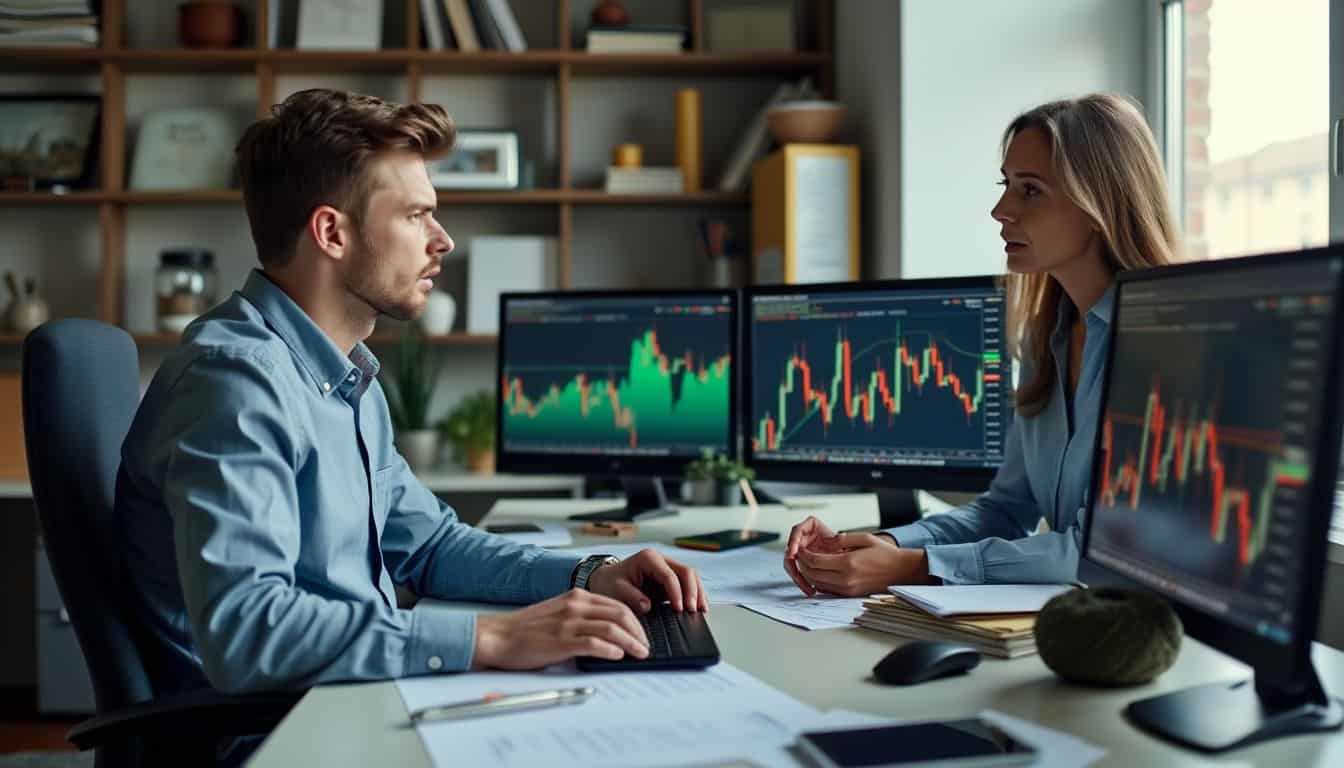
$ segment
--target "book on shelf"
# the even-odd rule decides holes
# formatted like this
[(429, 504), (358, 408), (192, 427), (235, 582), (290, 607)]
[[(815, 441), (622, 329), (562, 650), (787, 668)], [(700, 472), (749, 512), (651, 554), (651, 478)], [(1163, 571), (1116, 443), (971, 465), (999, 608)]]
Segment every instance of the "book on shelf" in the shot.
[(676, 54), (683, 53), (686, 28), (679, 26), (630, 26), (614, 27), (594, 25), (587, 30), (586, 49), (590, 53), (621, 54), (625, 53), (648, 54), (669, 53)]
[(815, 98), (816, 94), (810, 78), (805, 78), (796, 84), (784, 83), (779, 86), (771, 97), (751, 119), (724, 167), (718, 186), (719, 190), (725, 192), (740, 192), (746, 188), (752, 165), (766, 152), (770, 144), (766, 113), (771, 106), (785, 101)]
[(98, 18), (89, 2), (53, 0), (0, 0), (0, 46), (28, 47), (55, 46), (93, 47), (99, 44)]
[(487, 48), (493, 50), (508, 50), (503, 37), (489, 9), (488, 0), (469, 0), (469, 4), (477, 32), (477, 36), (481, 43), (482, 48)]
[(898, 597), (892, 595), (871, 598), (864, 601), (864, 610), (854, 621), (860, 626), (905, 638), (943, 640), (966, 644), (987, 655), (1008, 659), (1037, 653), (1034, 631), (1036, 613), (971, 614), (943, 617), (925, 611)]
[(81, 47), (94, 47), (99, 44), (100, 36), (98, 27), (89, 25), (62, 25), (20, 29), (8, 29), (0, 28), (0, 47), (76, 46)]
[(477, 34), (471, 10), (467, 0), (443, 0), (444, 7), (451, 29), (453, 36), (459, 50), (468, 53), (481, 51), (481, 44)]
[(679, 194), (685, 191), (684, 178), (680, 167), (647, 167), (629, 168), (612, 166), (607, 168), (604, 188), (606, 192), (614, 194)]
[(507, 0), (487, 0), (488, 9), (507, 50), (516, 53), (527, 51), (527, 44), (517, 20)]
[(421, 25), (424, 32), (426, 47), (431, 50), (445, 50), (446, 44), (444, 33), (443, 20), (440, 15), (439, 10), (438, 0), (420, 0), (421, 18)]

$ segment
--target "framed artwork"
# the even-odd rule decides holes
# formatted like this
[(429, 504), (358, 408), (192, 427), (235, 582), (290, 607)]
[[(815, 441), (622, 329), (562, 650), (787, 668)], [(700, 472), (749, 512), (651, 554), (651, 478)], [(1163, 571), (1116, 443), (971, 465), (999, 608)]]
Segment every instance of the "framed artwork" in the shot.
[(429, 165), (431, 183), (438, 189), (513, 189), (518, 186), (519, 174), (518, 139), (517, 132), (462, 130), (457, 133), (455, 147), (451, 154)]
[(82, 189), (90, 187), (96, 177), (101, 98), (98, 94), (40, 93), (0, 95), (0, 188), (25, 190)]
[(383, 0), (299, 0), (299, 7), (296, 44), (297, 49), (316, 50), (378, 50), (381, 46), (383, 15)]
[(130, 180), (130, 188), (148, 190), (185, 189), (224, 189), (231, 185), (234, 167), (234, 147), (245, 125), (232, 111), (214, 108), (186, 108), (155, 111), (146, 115), (139, 130)]

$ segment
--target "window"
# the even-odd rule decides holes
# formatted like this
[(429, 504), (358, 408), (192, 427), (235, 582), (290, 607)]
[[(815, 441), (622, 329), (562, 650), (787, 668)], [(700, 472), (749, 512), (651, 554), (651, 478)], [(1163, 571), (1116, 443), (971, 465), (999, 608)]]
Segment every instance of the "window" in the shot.
[[(1297, 0), (1269, 5), (1255, 0), (1171, 0), (1164, 8), (1166, 62), (1166, 146), (1179, 149), (1180, 157), (1167, 156), (1181, 215), (1187, 253), (1194, 258), (1217, 258), (1324, 244), (1328, 240), (1329, 202), (1327, 177), (1329, 112), (1329, 16), (1331, 0)], [(1300, 192), (1291, 193), (1295, 181)]]

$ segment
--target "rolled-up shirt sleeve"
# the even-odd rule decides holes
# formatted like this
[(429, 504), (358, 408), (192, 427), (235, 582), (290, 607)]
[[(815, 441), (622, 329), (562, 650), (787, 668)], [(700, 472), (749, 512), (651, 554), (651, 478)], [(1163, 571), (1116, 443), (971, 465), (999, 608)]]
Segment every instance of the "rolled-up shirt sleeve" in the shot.
[(296, 587), (295, 569), (302, 542), (295, 469), (301, 458), (269, 360), (260, 354), (216, 352), (200, 357), (179, 377), (159, 425), (164, 472), (164, 500), (173, 522), (175, 556), (190, 629), (206, 675), (215, 688), (227, 692), (302, 688), (327, 681), (383, 679), (470, 667), (476, 620), (471, 614), (432, 614), (324, 595)]

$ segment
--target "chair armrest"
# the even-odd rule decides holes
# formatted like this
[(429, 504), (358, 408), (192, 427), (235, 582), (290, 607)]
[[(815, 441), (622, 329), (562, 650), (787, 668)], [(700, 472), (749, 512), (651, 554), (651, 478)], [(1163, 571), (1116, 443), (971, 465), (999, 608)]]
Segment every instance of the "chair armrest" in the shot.
[(232, 735), (266, 734), (273, 729), (303, 696), (303, 692), (284, 692), (244, 695), (225, 695), (211, 689), (205, 689), (153, 700), (95, 716), (79, 723), (69, 731), (66, 737), (83, 751), (130, 738), (138, 738), (154, 741), (166, 738), (174, 741), (209, 739)]

